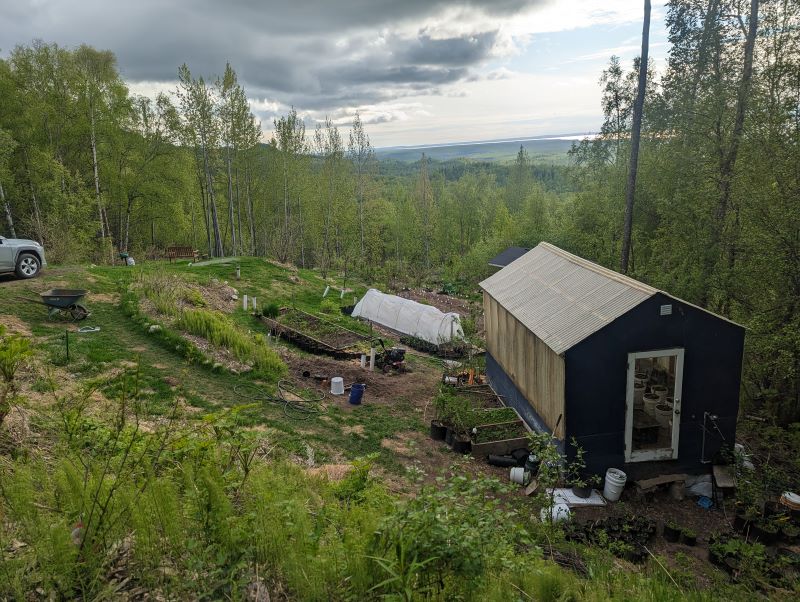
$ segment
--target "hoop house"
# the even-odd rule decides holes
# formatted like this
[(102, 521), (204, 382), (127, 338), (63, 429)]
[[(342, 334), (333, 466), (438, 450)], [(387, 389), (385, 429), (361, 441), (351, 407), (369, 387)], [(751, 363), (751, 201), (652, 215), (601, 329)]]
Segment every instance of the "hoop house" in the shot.
[(352, 316), (368, 320), (389, 328), (399, 333), (412, 336), (435, 345), (446, 343), (464, 338), (459, 313), (445, 313), (434, 307), (396, 296), (382, 293), (375, 289), (369, 289), (353, 310)]

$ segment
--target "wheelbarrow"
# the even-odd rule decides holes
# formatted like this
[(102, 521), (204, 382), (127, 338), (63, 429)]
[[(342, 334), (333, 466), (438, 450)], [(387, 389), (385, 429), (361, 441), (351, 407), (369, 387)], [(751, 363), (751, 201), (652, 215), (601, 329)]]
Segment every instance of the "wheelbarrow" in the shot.
[(51, 289), (40, 294), (42, 301), (25, 298), (19, 298), (22, 300), (43, 305), (48, 308), (48, 319), (54, 319), (56, 315), (69, 316), (74, 321), (83, 320), (91, 314), (85, 306), (79, 303), (88, 292), (87, 290), (75, 289)]

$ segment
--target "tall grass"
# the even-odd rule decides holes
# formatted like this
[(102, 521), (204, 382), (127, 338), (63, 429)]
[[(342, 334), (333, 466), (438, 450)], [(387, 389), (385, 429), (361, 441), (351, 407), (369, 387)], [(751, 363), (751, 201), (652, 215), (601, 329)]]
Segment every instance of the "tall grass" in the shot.
[[(613, 563), (607, 553), (581, 551), (590, 576), (585, 579), (544, 559), (543, 550), (566, 545), (557, 538), (546, 540), (529, 516), (511, 514), (488, 494), (498, 487), (487, 481), (474, 487), (463, 478), (426, 488), (413, 499), (398, 500), (380, 484), (356, 469), (345, 483), (330, 483), (326, 478), (309, 476), (303, 469), (286, 461), (257, 461), (247, 480), (230, 458), (232, 441), (199, 429), (167, 424), (153, 433), (143, 433), (120, 412), (99, 429), (96, 418), (73, 412), (69, 420), (54, 420), (47, 428), (55, 440), (47, 460), (28, 455), (0, 460), (0, 599), (25, 599), (38, 587), (45, 597), (64, 599), (109, 599), (117, 595), (108, 580), (113, 566), (123, 571), (118, 579), (165, 599), (241, 599), (256, 579), (281, 599), (318, 601), (376, 599), (495, 601), (518, 600), (668, 600), (745, 599), (751, 592), (724, 584), (678, 590), (655, 563), (633, 573)], [(126, 454), (128, 448), (150, 450), (150, 454)], [(97, 499), (108, 510), (97, 513)]]
[(203, 309), (184, 309), (179, 315), (176, 323), (178, 327), (191, 333), (202, 337), (214, 344), (228, 349), (242, 362), (250, 362), (261, 375), (271, 378), (276, 379), (285, 373), (285, 366), (279, 356), (267, 346), (266, 340), (260, 335), (253, 336), (243, 332), (229, 319), (220, 313)]

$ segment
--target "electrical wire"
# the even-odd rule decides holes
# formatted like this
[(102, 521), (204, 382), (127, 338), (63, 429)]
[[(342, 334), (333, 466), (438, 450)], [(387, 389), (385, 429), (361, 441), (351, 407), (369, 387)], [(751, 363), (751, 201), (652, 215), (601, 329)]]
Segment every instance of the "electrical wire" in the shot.
[[(278, 395), (270, 395), (260, 386), (249, 383), (240, 383), (234, 386), (233, 390), (235, 394), (242, 398), (269, 403), (282, 404), (284, 413), (289, 418), (297, 420), (308, 420), (325, 412), (319, 404), (325, 397), (325, 392), (312, 399), (306, 398), (294, 389), (289, 381), (281, 380), (277, 383), (278, 389)], [(287, 398), (287, 394), (298, 398), (303, 401)]]

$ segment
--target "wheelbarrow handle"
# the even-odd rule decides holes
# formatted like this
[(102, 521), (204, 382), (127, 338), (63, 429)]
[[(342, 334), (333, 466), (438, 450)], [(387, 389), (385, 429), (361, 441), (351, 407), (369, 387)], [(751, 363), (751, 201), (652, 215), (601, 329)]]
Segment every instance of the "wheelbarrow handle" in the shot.
[(14, 297), (15, 300), (21, 301), (39, 304), (45, 306), (49, 307), (50, 306), (42, 301), (25, 297)]

